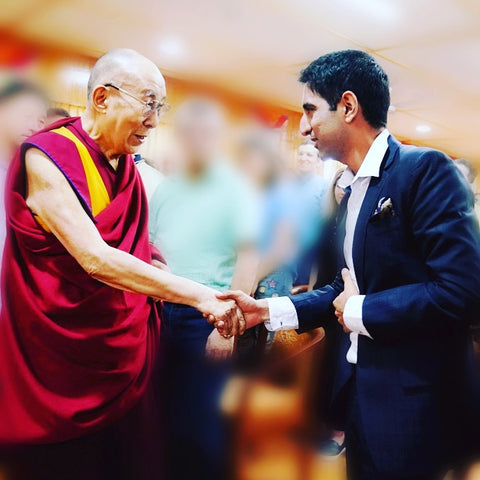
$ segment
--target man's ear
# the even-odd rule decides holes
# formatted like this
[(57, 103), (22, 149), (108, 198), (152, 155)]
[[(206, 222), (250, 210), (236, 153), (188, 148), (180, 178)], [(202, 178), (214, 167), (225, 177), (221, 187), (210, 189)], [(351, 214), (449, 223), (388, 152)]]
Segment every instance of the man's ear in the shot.
[(108, 91), (106, 87), (102, 85), (99, 85), (93, 90), (91, 100), (93, 108), (99, 113), (106, 113), (108, 104)]
[(342, 96), (340, 102), (340, 108), (342, 112), (343, 110), (344, 119), (346, 123), (350, 123), (356, 118), (360, 111), (360, 106), (357, 98), (355, 94), (351, 91), (345, 91)]

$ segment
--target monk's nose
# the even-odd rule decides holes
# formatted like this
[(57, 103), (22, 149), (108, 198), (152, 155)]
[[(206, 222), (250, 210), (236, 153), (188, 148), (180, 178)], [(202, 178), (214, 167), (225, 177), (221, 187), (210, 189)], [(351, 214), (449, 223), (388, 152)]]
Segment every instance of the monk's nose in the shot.
[(154, 111), (145, 119), (144, 124), (147, 128), (154, 128), (158, 126), (159, 122), (159, 114), (155, 111)]

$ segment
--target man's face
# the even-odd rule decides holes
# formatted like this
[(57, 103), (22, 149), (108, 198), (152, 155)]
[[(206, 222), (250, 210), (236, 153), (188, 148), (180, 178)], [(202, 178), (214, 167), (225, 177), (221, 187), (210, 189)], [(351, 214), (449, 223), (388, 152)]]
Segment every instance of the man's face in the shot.
[[(105, 121), (102, 127), (102, 135), (108, 143), (108, 149), (116, 154), (131, 154), (136, 153), (147, 137), (151, 130), (158, 125), (159, 118), (156, 112), (148, 114), (145, 104), (127, 94), (112, 87), (107, 87), (107, 93)], [(138, 68), (137, 72), (133, 75), (126, 74), (117, 78), (113, 84), (121, 88), (130, 94), (145, 102), (151, 100), (164, 101), (166, 94), (165, 82), (159, 71), (154, 69), (144, 69)]]
[(300, 145), (297, 150), (296, 159), (296, 165), (297, 173), (301, 175), (308, 175), (313, 173), (316, 171), (317, 163), (319, 159), (319, 153), (316, 147), (312, 145)]
[(24, 140), (45, 126), (47, 107), (44, 100), (38, 96), (32, 93), (19, 93), (1, 105), (0, 107), (2, 122), (2, 130), (9, 144), (14, 148), (18, 147)]
[(327, 102), (321, 97), (305, 85), (302, 102), (304, 112), (300, 124), (300, 129), (303, 136), (310, 136), (322, 158), (332, 158), (341, 161), (343, 157), (343, 153), (345, 145), (345, 125), (339, 110), (331, 111)]

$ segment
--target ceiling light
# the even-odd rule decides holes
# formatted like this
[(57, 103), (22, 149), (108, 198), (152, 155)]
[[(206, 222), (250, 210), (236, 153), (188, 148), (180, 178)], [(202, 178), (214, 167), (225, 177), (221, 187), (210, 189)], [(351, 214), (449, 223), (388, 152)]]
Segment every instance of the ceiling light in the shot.
[(168, 38), (163, 40), (160, 44), (160, 48), (161, 52), (168, 56), (172, 56), (170, 57), (181, 55), (184, 51), (184, 46), (182, 42), (175, 38)]
[(416, 131), (420, 133), (427, 133), (431, 131), (431, 127), (427, 125), (419, 125), (416, 127)]

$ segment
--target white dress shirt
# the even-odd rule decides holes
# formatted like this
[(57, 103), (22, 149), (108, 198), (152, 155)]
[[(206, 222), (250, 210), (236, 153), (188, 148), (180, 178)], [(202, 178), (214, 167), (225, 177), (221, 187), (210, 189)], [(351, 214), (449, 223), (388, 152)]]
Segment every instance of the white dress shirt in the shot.
[[(381, 164), (388, 148), (389, 131), (385, 129), (376, 137), (356, 174), (348, 167), (337, 183), (343, 188), (350, 187), (351, 193), (347, 203), (346, 234), (344, 244), (344, 254), (346, 265), (349, 270), (354, 282), (358, 287), (353, 260), (353, 242), (355, 229), (359, 213), (361, 208), (372, 177), (379, 177)], [(350, 337), (351, 345), (347, 353), (347, 362), (357, 364), (358, 335), (364, 335), (371, 337), (363, 324), (362, 309), (365, 295), (357, 295), (349, 298), (346, 303), (343, 317), (346, 326), (351, 330)], [(291, 300), (287, 297), (268, 298), (270, 320), (265, 323), (267, 329), (271, 331), (286, 329), (297, 329), (299, 325), (296, 310)]]

